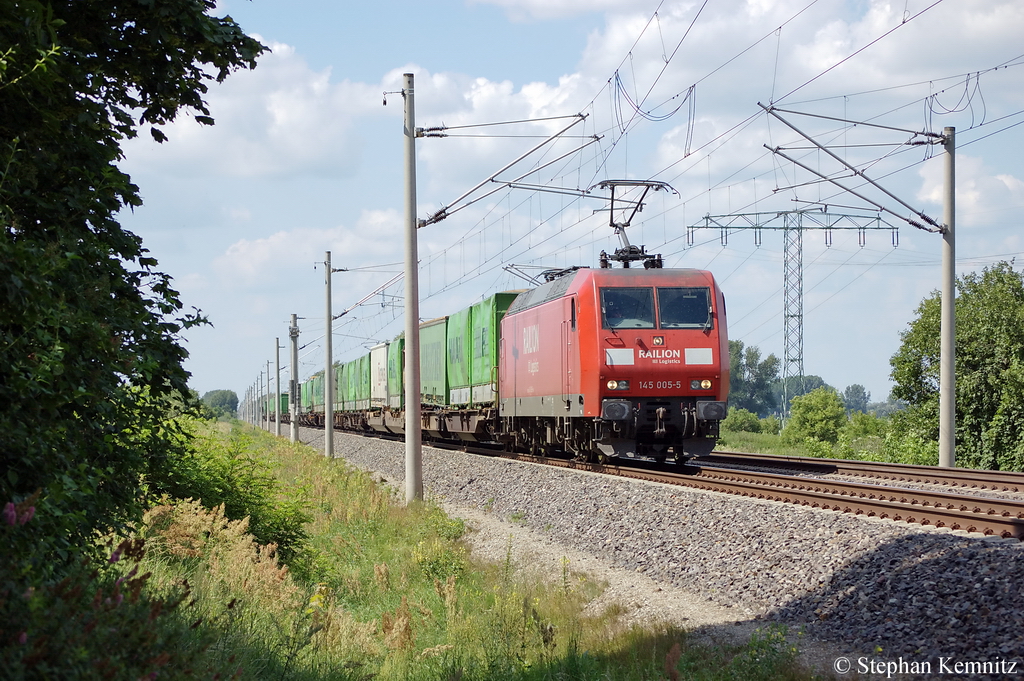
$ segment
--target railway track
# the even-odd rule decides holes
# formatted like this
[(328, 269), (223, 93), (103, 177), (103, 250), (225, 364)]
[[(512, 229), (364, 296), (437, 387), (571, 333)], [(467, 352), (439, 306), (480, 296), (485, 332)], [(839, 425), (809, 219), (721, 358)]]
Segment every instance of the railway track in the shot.
[(662, 467), (639, 467), (578, 462), (516, 454), (502, 454), (501, 456), (596, 472), (760, 499), (765, 499), (842, 512), (1001, 537), (1024, 540), (1024, 501), (1008, 499), (981, 497), (960, 491), (948, 492), (837, 480), (822, 480), (800, 475), (723, 468), (691, 463), (684, 466), (678, 471), (669, 471)]
[(701, 458), (702, 463), (752, 466), (778, 469), (805, 471), (816, 474), (834, 474), (872, 479), (889, 480), (895, 482), (937, 485), (968, 490), (986, 490), (1000, 492), (1024, 493), (1024, 473), (956, 468), (950, 469), (930, 466), (832, 459), (811, 459), (802, 457), (715, 451), (711, 456)]
[[(964, 469), (938, 469), (933, 467), (840, 460), (720, 452), (677, 466), (631, 461), (629, 465), (580, 462), (569, 459), (504, 452), (490, 448), (430, 441), (431, 446), (598, 473), (830, 510), (992, 536), (1024, 540), (1024, 500), (979, 496), (971, 491), (1024, 492), (1024, 474)], [(943, 490), (891, 486), (870, 480), (945, 486)], [(722, 464), (775, 469), (782, 472), (718, 467)], [(861, 477), (863, 482), (819, 477), (833, 474)]]

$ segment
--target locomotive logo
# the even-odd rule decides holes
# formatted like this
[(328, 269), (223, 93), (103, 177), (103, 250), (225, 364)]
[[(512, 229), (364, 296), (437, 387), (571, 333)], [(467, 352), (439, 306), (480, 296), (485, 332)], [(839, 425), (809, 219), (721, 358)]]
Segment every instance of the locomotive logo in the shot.
[(639, 350), (639, 358), (644, 359), (659, 359), (663, 358), (670, 359), (678, 359), (682, 356), (679, 350), (665, 349), (658, 349), (654, 350)]
[(531, 354), (539, 352), (540, 336), (539, 325), (524, 326), (523, 333), (523, 354)]

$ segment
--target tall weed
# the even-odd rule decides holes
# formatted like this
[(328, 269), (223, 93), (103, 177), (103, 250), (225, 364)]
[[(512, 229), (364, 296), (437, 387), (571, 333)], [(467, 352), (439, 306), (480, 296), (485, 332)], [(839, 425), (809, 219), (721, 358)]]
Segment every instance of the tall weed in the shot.
[[(21, 556), (11, 555), (0, 561), (0, 678), (14, 681), (24, 679), (233, 679), (242, 677), (235, 653), (214, 654), (218, 633), (205, 624), (188, 581), (179, 581), (156, 593), (151, 588), (151, 575), (141, 562), (146, 549), (143, 540), (126, 540), (110, 552), (108, 562), (99, 566), (84, 558), (69, 569), (61, 580), (31, 587), (31, 577), (22, 570)], [(14, 533), (34, 531), (23, 509), (15, 523), (0, 524), (0, 543), (10, 539)]]
[(208, 509), (220, 506), (227, 518), (234, 520), (249, 519), (249, 531), (260, 544), (274, 544), (282, 559), (287, 562), (302, 553), (308, 538), (305, 526), (311, 519), (301, 489), (289, 489), (279, 481), (273, 472), (272, 445), (252, 431), (226, 424), (204, 424), (192, 421), (185, 421), (193, 437), (192, 444), (186, 453), (169, 460), (163, 475), (151, 481), (154, 493), (176, 499), (195, 499)]

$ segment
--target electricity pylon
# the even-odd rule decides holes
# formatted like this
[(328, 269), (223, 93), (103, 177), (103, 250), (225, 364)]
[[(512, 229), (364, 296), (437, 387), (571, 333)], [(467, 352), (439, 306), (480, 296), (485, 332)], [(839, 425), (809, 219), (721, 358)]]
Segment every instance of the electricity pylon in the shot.
[(687, 228), (687, 245), (694, 246), (696, 230), (719, 228), (721, 245), (727, 245), (729, 233), (748, 229), (754, 232), (755, 246), (761, 246), (761, 230), (783, 231), (784, 240), (784, 355), (782, 365), (783, 397), (782, 413), (787, 413), (789, 408), (790, 377), (799, 377), (803, 392), (804, 361), (803, 352), (803, 277), (802, 270), (803, 232), (807, 230), (823, 230), (826, 246), (832, 246), (832, 230), (857, 230), (859, 246), (865, 246), (867, 230), (891, 230), (893, 247), (898, 246), (898, 228), (885, 222), (878, 216), (871, 216), (827, 213), (820, 208), (786, 211), (710, 216), (705, 216), (703, 224), (692, 225)]

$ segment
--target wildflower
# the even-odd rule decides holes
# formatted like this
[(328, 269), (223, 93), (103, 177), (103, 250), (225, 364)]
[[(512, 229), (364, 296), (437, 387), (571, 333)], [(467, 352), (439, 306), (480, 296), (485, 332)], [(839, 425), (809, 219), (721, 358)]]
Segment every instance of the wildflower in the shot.
[(34, 515), (35, 510), (35, 506), (29, 506), (26, 511), (19, 516), (18, 520), (18, 524), (23, 525), (30, 521)]
[(23, 645), (27, 643), (27, 632), (24, 631), (19, 634), (17, 641), (18, 640), (19, 645)]
[(17, 513), (13, 502), (7, 502), (3, 509), (3, 517), (5, 523), (11, 526), (15, 526), (17, 519)]

